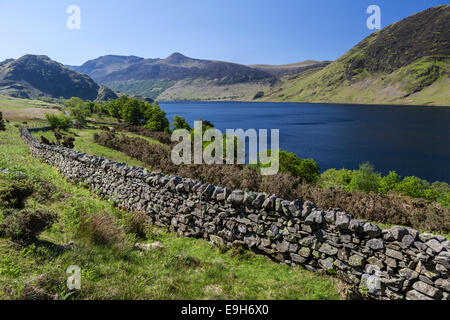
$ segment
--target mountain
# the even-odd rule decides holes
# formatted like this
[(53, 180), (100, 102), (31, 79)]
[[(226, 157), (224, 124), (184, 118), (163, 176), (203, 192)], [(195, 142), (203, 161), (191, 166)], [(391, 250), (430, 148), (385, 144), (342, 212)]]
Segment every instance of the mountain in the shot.
[(92, 60), (88, 61), (81, 66), (67, 66), (68, 68), (73, 70), (77, 72), (83, 73), (89, 75), (97, 81), (102, 81), (104, 76), (111, 73), (124, 69), (131, 65), (139, 62), (145, 59), (134, 56), (128, 56), (108, 55)]
[(108, 100), (117, 98), (117, 95), (110, 89), (96, 83), (87, 75), (73, 71), (45, 56), (39, 55), (26, 55), (16, 60), (12, 59), (6, 60), (0, 63), (0, 94), (5, 94), (17, 97), (28, 98), (42, 96), (70, 98), (74, 96), (89, 100)]
[(295, 76), (286, 77), (272, 88), (261, 100), (274, 101), (292, 101), (383, 104), (450, 105), (450, 52), (448, 22), (450, 18), (450, 5), (443, 5), (428, 9), (404, 19), (370, 35), (341, 57), (324, 68), (313, 68)]
[(247, 66), (239, 64), (220, 61), (196, 59), (185, 56), (179, 53), (175, 53), (164, 59), (145, 59), (136, 57), (114, 56), (105, 56), (89, 61), (78, 67), (70, 66), (73, 70), (85, 73), (97, 81), (123, 93), (135, 95), (140, 95), (155, 99), (166, 100), (218, 100), (222, 99), (233, 100), (251, 100), (259, 92), (269, 90), (279, 79), (280, 75), (303, 72), (313, 65), (325, 65), (321, 62), (308, 61), (304, 64), (280, 66), (267, 66), (263, 65), (253, 66)]

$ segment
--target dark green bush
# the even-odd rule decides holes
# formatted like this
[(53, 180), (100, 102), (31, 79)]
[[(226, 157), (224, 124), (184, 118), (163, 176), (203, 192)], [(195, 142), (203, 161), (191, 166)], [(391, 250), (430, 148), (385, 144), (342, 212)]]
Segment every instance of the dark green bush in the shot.
[(23, 209), (24, 210), (14, 210), (10, 209), (8, 210), (3, 210), (3, 217), (1, 225), (1, 229), (4, 236), (11, 238), (14, 241), (23, 241), (27, 242), (36, 240), (37, 236), (42, 232), (49, 227), (56, 221), (56, 217), (54, 214), (47, 211)]
[(0, 207), (20, 209), (24, 207), (24, 203), (25, 199), (31, 195), (34, 191), (34, 186), (32, 182), (26, 179), (19, 179), (7, 185), (0, 189)]
[(4, 131), (6, 130), (5, 121), (4, 121), (2, 112), (0, 112), (0, 131)]

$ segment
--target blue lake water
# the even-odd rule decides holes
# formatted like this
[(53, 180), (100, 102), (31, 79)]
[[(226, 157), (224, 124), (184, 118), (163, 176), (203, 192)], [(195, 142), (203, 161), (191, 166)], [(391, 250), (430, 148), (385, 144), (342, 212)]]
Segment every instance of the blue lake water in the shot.
[(377, 106), (330, 104), (284, 103), (201, 102), (160, 102), (161, 106), (166, 112), (170, 121), (175, 114), (185, 117), (192, 126), (194, 121), (200, 118), (211, 121), (216, 127), (224, 132), (228, 129), (280, 129), (280, 149), (295, 153), (302, 158), (311, 158), (317, 161), (322, 171), (331, 168), (357, 169), (361, 163), (368, 161), (374, 165), (377, 171), (386, 174), (392, 169), (403, 176), (413, 175), (429, 181), (444, 181), (450, 183), (450, 108), (442, 107), (392, 106)]

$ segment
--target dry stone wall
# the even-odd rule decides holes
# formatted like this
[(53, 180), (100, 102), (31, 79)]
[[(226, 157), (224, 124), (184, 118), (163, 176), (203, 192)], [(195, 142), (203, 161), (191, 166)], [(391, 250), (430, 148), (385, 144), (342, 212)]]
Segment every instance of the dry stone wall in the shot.
[(91, 189), (106, 197), (111, 197), (122, 208), (146, 213), (154, 224), (168, 227), (182, 236), (203, 238), (221, 246), (244, 246), (251, 250), (265, 255), (278, 262), (293, 265), (300, 265), (311, 271), (327, 272), (335, 275), (357, 288), (361, 293), (376, 299), (449, 300), (450, 284), (449, 276), (450, 264), (450, 243), (445, 237), (420, 233), (414, 229), (397, 226), (385, 231), (374, 224), (353, 218), (338, 208), (322, 210), (309, 201), (286, 201), (274, 195), (234, 190), (179, 177), (150, 172), (146, 169), (132, 167), (103, 158), (92, 156), (59, 146), (50, 146), (39, 143), (27, 129), (21, 129), (21, 136), (30, 149), (32, 155), (58, 168), (63, 175), (72, 181), (88, 183)]

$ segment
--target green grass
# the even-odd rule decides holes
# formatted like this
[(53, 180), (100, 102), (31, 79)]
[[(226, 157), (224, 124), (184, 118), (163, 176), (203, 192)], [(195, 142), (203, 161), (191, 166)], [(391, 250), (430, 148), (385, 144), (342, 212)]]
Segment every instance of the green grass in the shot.
[(55, 103), (45, 102), (40, 100), (26, 99), (17, 98), (1, 95), (0, 96), (0, 110), (13, 110), (27, 108), (52, 108), (59, 107), (61, 106)]
[[(0, 299), (17, 299), (29, 297), (31, 292), (43, 292), (63, 298), (68, 292), (65, 283), (67, 277), (66, 270), (69, 265), (77, 265), (82, 268), (81, 281), (81, 290), (70, 296), (69, 299), (338, 299), (337, 282), (332, 278), (309, 272), (301, 268), (293, 268), (275, 263), (250, 252), (223, 251), (202, 240), (181, 238), (166, 230), (150, 226), (146, 238), (138, 242), (149, 242), (160, 241), (164, 247), (155, 251), (143, 252), (133, 248), (136, 238), (133, 234), (127, 233), (122, 247), (99, 245), (86, 241), (78, 233), (80, 216), (93, 216), (103, 213), (110, 215), (118, 225), (124, 228), (130, 213), (117, 209), (111, 201), (102, 200), (81, 185), (68, 183), (55, 168), (31, 157), (28, 149), (20, 139), (18, 129), (9, 123), (6, 132), (0, 132), (0, 169), (9, 168), (12, 174), (0, 176), (0, 184), (5, 185), (15, 179), (14, 173), (20, 171), (33, 181), (49, 181), (56, 190), (48, 201), (38, 201), (33, 197), (27, 200), (26, 208), (43, 208), (57, 213), (59, 221), (41, 235), (38, 243), (28, 246), (20, 246), (4, 238), (0, 238)], [(112, 159), (124, 159), (120, 153), (99, 148), (91, 143), (92, 130), (81, 131), (73, 130), (78, 136), (77, 148), (91, 151), (95, 154), (102, 153)], [(54, 246), (74, 241), (77, 247), (69, 251), (57, 251)]]
[[(95, 155), (100, 157), (104, 157), (118, 162), (126, 163), (129, 165), (139, 167), (148, 167), (146, 164), (134, 158), (128, 156), (120, 152), (102, 146), (94, 143), (93, 138), (94, 133), (98, 133), (101, 131), (97, 129), (72, 129), (72, 128), (67, 131), (63, 131), (62, 134), (70, 135), (75, 137), (75, 150), (86, 153), (90, 155)], [(31, 134), (39, 140), (41, 135), (49, 140), (54, 142), (55, 140), (54, 131), (43, 131), (38, 132), (34, 132)], [(153, 141), (149, 137), (147, 141)]]

